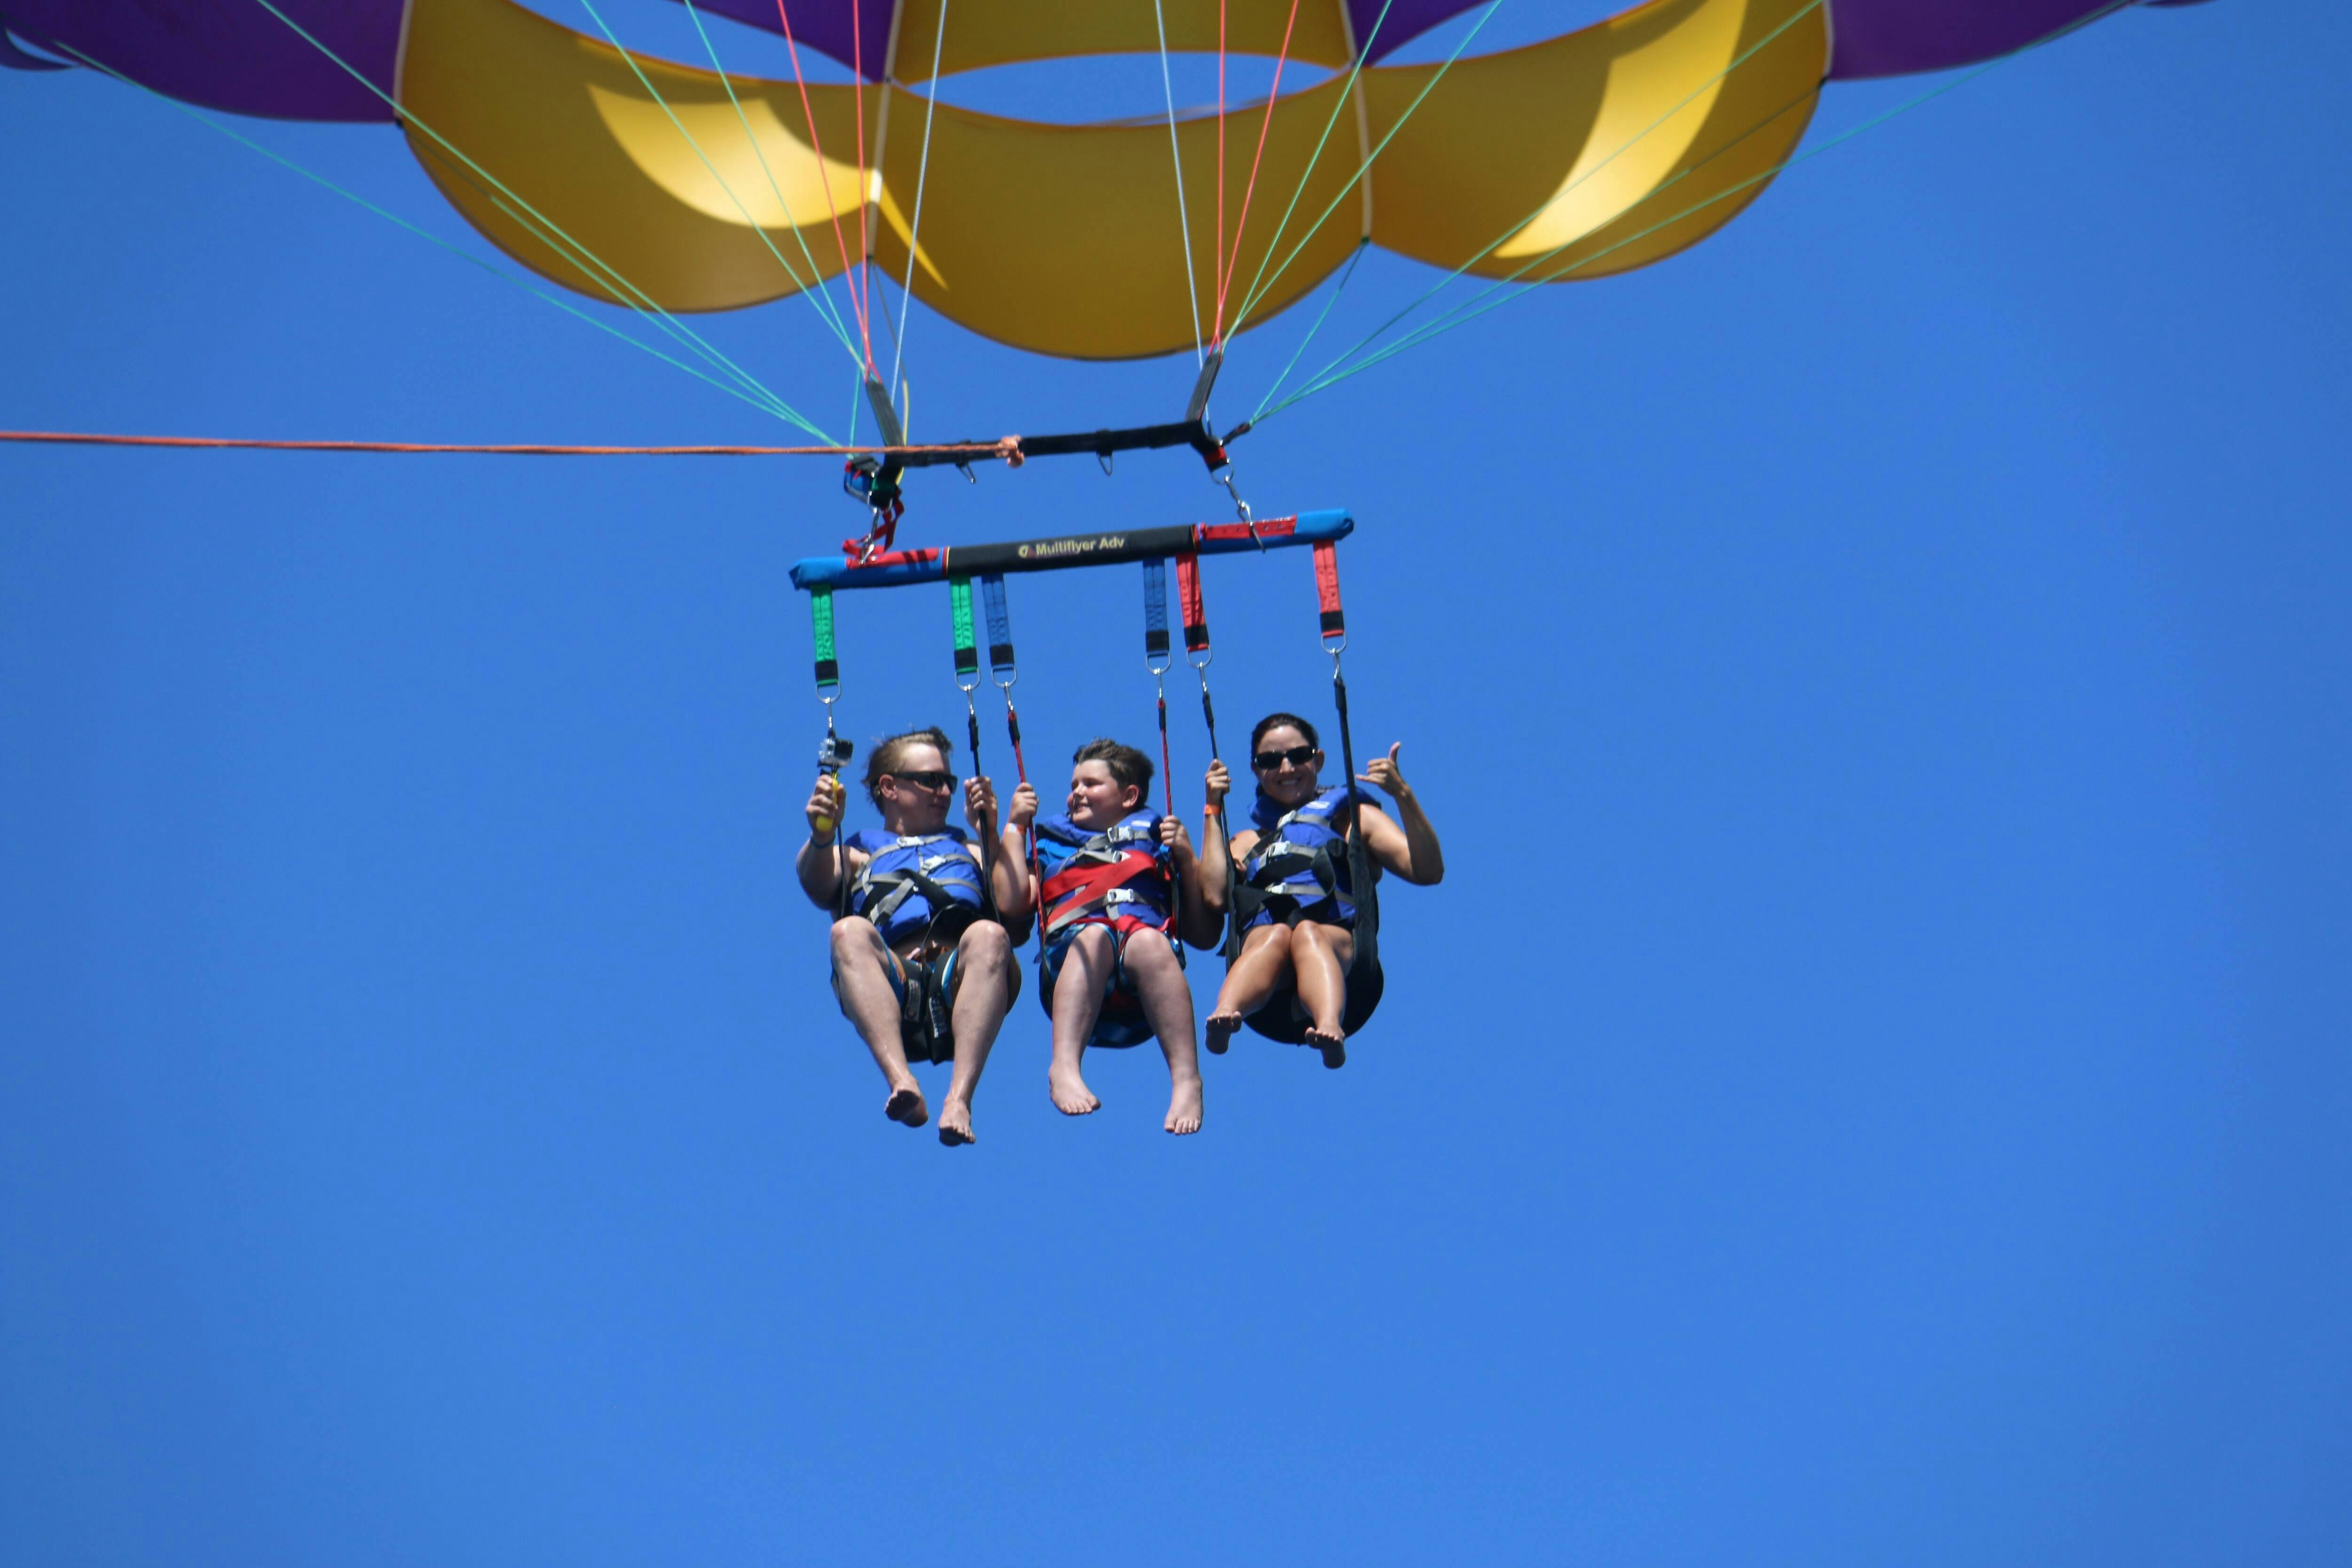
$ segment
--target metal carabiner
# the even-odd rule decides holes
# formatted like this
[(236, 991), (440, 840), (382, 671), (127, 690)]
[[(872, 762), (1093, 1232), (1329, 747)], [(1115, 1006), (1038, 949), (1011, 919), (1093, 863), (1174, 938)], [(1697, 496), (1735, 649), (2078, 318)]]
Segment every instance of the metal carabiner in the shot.
[(1249, 528), (1253, 539), (1261, 553), (1265, 552), (1265, 545), (1249, 505), (1241, 496), (1235, 480), (1234, 466), (1229, 460), (1222, 469), (1212, 474), (1212, 480), (1225, 489), (1234, 505), (1237, 520)]

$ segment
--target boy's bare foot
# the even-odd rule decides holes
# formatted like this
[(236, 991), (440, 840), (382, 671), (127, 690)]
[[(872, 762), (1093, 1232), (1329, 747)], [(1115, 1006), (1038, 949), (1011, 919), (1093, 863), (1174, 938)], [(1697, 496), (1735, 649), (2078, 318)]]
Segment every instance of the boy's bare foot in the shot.
[(919, 1088), (909, 1085), (894, 1090), (886, 1104), (886, 1117), (911, 1128), (919, 1128), (929, 1121), (928, 1107)]
[(1318, 1027), (1309, 1027), (1306, 1032), (1304, 1043), (1319, 1049), (1325, 1068), (1335, 1069), (1344, 1066), (1346, 1058), (1344, 1037), (1335, 1031), (1327, 1031)]
[(1076, 1069), (1055, 1067), (1049, 1070), (1049, 1095), (1055, 1108), (1066, 1115), (1079, 1116), (1090, 1113), (1099, 1109), (1100, 1101), (1087, 1088)]
[(1202, 1079), (1196, 1076), (1174, 1083), (1169, 1111), (1164, 1125), (1165, 1131), (1176, 1136), (1198, 1132), (1203, 1124), (1203, 1094)]
[(976, 1142), (976, 1133), (972, 1131), (971, 1107), (951, 1099), (943, 1104), (939, 1120), (939, 1139), (943, 1145), (951, 1147)]
[(1220, 1011), (1212, 1014), (1205, 1021), (1205, 1047), (1213, 1054), (1224, 1054), (1227, 1050), (1231, 1037), (1242, 1027), (1244, 1020), (1238, 1012)]

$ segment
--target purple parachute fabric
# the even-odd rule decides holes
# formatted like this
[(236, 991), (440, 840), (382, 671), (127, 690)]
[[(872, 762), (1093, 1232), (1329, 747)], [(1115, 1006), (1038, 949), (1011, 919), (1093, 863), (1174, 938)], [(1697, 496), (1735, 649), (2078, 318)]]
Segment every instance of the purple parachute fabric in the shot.
[[(394, 118), (387, 103), (254, 0), (0, 0), (9, 28), (25, 40), (71, 60), (68, 47), (142, 85), (181, 100), (230, 112), (284, 119), (389, 122)], [(404, 0), (271, 0), (278, 8), (388, 94), (392, 91)]]
[[(236, 113), (288, 119), (391, 122), (388, 104), (255, 0), (0, 0), (0, 16), (18, 37), (68, 60), (84, 54), (142, 84), (185, 100)], [(1969, 65), (2023, 47), (2108, 8), (2113, 0), (1828, 0), (1833, 41), (1832, 79), (1887, 76)], [(404, 0), (271, 0), (276, 5), (384, 92), (392, 92)], [(795, 41), (878, 79), (882, 76), (895, 0), (785, 0)], [(1483, 0), (1346, 0), (1359, 41), (1370, 38), (1369, 58), (1376, 60)], [(702, 8), (775, 34), (782, 31), (774, 0), (701, 0)], [(13, 48), (0, 32), (0, 63), (40, 69), (43, 62)], [(2158, 6), (2194, 4), (2200, 0), (2145, 0)]]
[[(1827, 0), (1834, 44), (1830, 79), (1879, 77), (1949, 68), (1982, 61), (2029, 45), (2112, 6), (2115, 0)], [(882, 77), (894, 0), (784, 0), (796, 43), (853, 65), (852, 7), (856, 5), (863, 48), (862, 72), (871, 80)], [(1485, 0), (1386, 0), (1387, 16), (1382, 19), (1383, 0), (1346, 0), (1359, 46), (1370, 38), (1369, 59), (1375, 62), (1437, 25), (1483, 4)], [(781, 33), (776, 0), (697, 0), (698, 7), (772, 33)], [(2198, 4), (2202, 0), (2143, 0), (2157, 6)]]
[(51, 71), (69, 68), (69, 63), (52, 60), (34, 55), (18, 47), (8, 35), (5, 15), (0, 15), (0, 67), (26, 71)]
[[(869, 79), (879, 80), (883, 77), (895, 0), (784, 0), (783, 16), (789, 18), (792, 38), (798, 48), (820, 52), (844, 64), (852, 65)], [(783, 34), (777, 0), (695, 0), (696, 8), (776, 34)], [(862, 45), (862, 61), (853, 58), (859, 52), (853, 45)]]
[[(1372, 39), (1369, 58), (1376, 60), (1441, 22), (1482, 5), (1486, 0), (1387, 0), (1387, 17), (1381, 21), (1383, 0), (1346, 0), (1359, 47), (1379, 24), (1379, 37)], [(853, 0), (783, 0), (793, 39), (799, 47), (820, 51), (847, 66), (853, 64)], [(862, 72), (871, 80), (882, 78), (895, 0), (854, 0), (863, 52)], [(776, 0), (694, 0), (697, 8), (774, 33), (782, 34)]]
[[(2021, 48), (2112, 7), (2115, 0), (1831, 0), (1833, 47), (1830, 79), (1865, 79), (1948, 68), (1976, 63)], [(2156, 4), (2186, 4), (2194, 0), (2151, 0)]]

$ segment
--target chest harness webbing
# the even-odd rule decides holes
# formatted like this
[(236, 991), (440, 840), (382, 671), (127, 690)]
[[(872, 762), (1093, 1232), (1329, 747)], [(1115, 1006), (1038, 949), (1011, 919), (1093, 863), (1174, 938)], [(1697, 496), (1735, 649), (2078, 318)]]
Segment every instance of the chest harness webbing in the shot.
[(1112, 828), (1090, 835), (1062, 820), (1038, 824), (1039, 837), (1072, 851), (1042, 883), (1043, 938), (1050, 941), (1081, 923), (1108, 924), (1123, 933), (1140, 929), (1167, 930), (1170, 924), (1166, 848), (1158, 839), (1159, 817), (1147, 811), (1132, 814)]
[(1244, 861), (1238, 890), (1244, 924), (1275, 898), (1290, 899), (1299, 918), (1352, 922), (1359, 911), (1353, 896), (1354, 879), (1344, 824), (1335, 826), (1333, 820), (1348, 805), (1349, 791), (1335, 786), (1286, 814), (1277, 815), (1276, 804), (1261, 795), (1253, 812), (1261, 837)]
[(992, 889), (976, 858), (961, 835), (949, 831), (932, 835), (895, 836), (869, 829), (852, 837), (851, 847), (866, 851), (867, 859), (845, 891), (845, 909), (871, 920), (892, 947), (916, 929), (912, 915), (900, 919), (908, 900), (920, 897), (928, 910), (919, 929), (927, 945), (950, 945), (977, 918), (996, 918)]

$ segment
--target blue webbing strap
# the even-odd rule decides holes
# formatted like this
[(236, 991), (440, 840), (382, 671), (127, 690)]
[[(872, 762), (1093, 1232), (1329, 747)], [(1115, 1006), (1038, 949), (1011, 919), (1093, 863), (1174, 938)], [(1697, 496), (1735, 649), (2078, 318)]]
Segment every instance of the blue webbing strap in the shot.
[(984, 610), (989, 641), (988, 658), (992, 676), (1000, 686), (1010, 685), (1017, 677), (1013, 643), (1011, 636), (1003, 574), (992, 573), (982, 577)]
[(1166, 562), (1164, 558), (1152, 558), (1142, 563), (1144, 585), (1145, 642), (1148, 663), (1157, 674), (1169, 667), (1171, 647), (1166, 581)]

